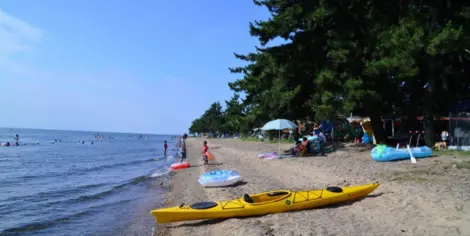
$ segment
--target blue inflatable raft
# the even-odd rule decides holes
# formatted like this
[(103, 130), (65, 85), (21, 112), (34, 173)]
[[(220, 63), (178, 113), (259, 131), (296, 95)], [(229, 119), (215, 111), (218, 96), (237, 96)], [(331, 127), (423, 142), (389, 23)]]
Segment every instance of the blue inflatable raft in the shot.
[[(372, 157), (375, 161), (380, 162), (395, 161), (399, 160), (410, 159), (410, 154), (408, 150), (409, 149), (398, 149), (390, 147), (387, 147), (383, 145), (380, 145), (372, 149), (371, 154)], [(428, 157), (432, 155), (432, 151), (433, 150), (428, 147), (424, 146), (420, 147), (410, 148), (414, 158), (424, 158)]]
[[(308, 141), (314, 141), (318, 140), (318, 136), (316, 135), (312, 136), (306, 136)], [(302, 137), (297, 140), (301, 142), (303, 141), (303, 137)]]
[(239, 172), (231, 170), (216, 170), (214, 171), (206, 172), (200, 176), (198, 180), (201, 185), (205, 187), (220, 187), (233, 185), (241, 181), (242, 177), (240, 176)]

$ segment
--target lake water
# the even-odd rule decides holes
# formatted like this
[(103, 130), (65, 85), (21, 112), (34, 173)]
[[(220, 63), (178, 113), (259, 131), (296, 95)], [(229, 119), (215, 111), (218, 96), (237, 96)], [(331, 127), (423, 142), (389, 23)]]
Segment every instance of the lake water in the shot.
[[(177, 160), (171, 157), (177, 154), (175, 136), (92, 132), (0, 128), (0, 143), (8, 142), (15, 143), (14, 136), (19, 135), (19, 146), (0, 147), (0, 235), (118, 235), (150, 234), (151, 227), (155, 223), (149, 212), (156, 202), (163, 201), (166, 190), (161, 184), (163, 178), (168, 178), (168, 166)], [(168, 156), (163, 155), (163, 140), (168, 140)], [(138, 225), (145, 225), (149, 228), (135, 227), (136, 219), (140, 221)]]

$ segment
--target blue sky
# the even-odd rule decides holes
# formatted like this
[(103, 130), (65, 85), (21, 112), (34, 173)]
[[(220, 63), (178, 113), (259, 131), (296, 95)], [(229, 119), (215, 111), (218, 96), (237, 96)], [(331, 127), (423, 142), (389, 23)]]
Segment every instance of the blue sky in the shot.
[(246, 53), (254, 50), (257, 40), (249, 36), (248, 27), (249, 21), (265, 19), (269, 16), (265, 9), (255, 6), (251, 0), (236, 1), (204, 0), (195, 1), (185, 0), (164, 1), (148, 0), (131, 1), (127, 0), (48, 0), (34, 1), (4, 0), (0, 6), (0, 99), (3, 111), (0, 116), (0, 127), (16, 127), (35, 128), (175, 134), (186, 132), (192, 120), (201, 115), (211, 102), (228, 100), (233, 93), (229, 89), (227, 83), (239, 77), (229, 73), (228, 68), (243, 63), (233, 57), (233, 52)]

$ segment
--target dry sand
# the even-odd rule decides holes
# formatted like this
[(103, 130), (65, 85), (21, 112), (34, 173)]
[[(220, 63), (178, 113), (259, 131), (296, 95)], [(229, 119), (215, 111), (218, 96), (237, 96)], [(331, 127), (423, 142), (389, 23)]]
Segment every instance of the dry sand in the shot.
[[(241, 235), (245, 236), (258, 235), (364, 235), (422, 235), (431, 236), (470, 235), (470, 171), (466, 168), (459, 168), (463, 160), (458, 157), (437, 157), (418, 160), (418, 164), (411, 164), (409, 160), (397, 162), (379, 163), (372, 160), (369, 151), (361, 148), (341, 148), (334, 152), (324, 156), (267, 160), (258, 159), (256, 155), (261, 152), (277, 150), (277, 145), (233, 140), (208, 139), (210, 149), (217, 159), (218, 164), (203, 166), (200, 157), (200, 149), (203, 139), (188, 139), (188, 159), (194, 167), (178, 171), (172, 178), (165, 205), (174, 206), (183, 203), (191, 203), (210, 200), (214, 201), (238, 198), (245, 193), (255, 193), (278, 189), (299, 190), (303, 189), (322, 188), (328, 185), (342, 186), (368, 183), (379, 181), (382, 185), (368, 197), (354, 203), (340, 206), (240, 219), (195, 221), (156, 225), (157, 229), (154, 235), (189, 235), (193, 236), (206, 235)], [(205, 171), (224, 168), (238, 170), (247, 183), (234, 187), (204, 189), (197, 181), (198, 176)], [(290, 145), (282, 144), (282, 148), (287, 149)]]

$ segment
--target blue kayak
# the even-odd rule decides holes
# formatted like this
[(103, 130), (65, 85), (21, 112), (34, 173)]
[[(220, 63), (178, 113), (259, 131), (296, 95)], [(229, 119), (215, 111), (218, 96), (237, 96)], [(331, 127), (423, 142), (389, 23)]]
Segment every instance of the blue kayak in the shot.
[(200, 176), (198, 180), (201, 185), (205, 187), (219, 187), (233, 185), (241, 181), (242, 177), (240, 176), (239, 172), (231, 170), (216, 170), (214, 171), (206, 172)]
[[(372, 149), (371, 154), (372, 157), (375, 161), (380, 162), (395, 161), (399, 160), (410, 159), (410, 155), (408, 149), (398, 149), (390, 147), (387, 147), (383, 145), (380, 145)], [(428, 147), (424, 146), (420, 147), (410, 148), (414, 158), (424, 158), (428, 157), (432, 155), (432, 151), (433, 150)]]

